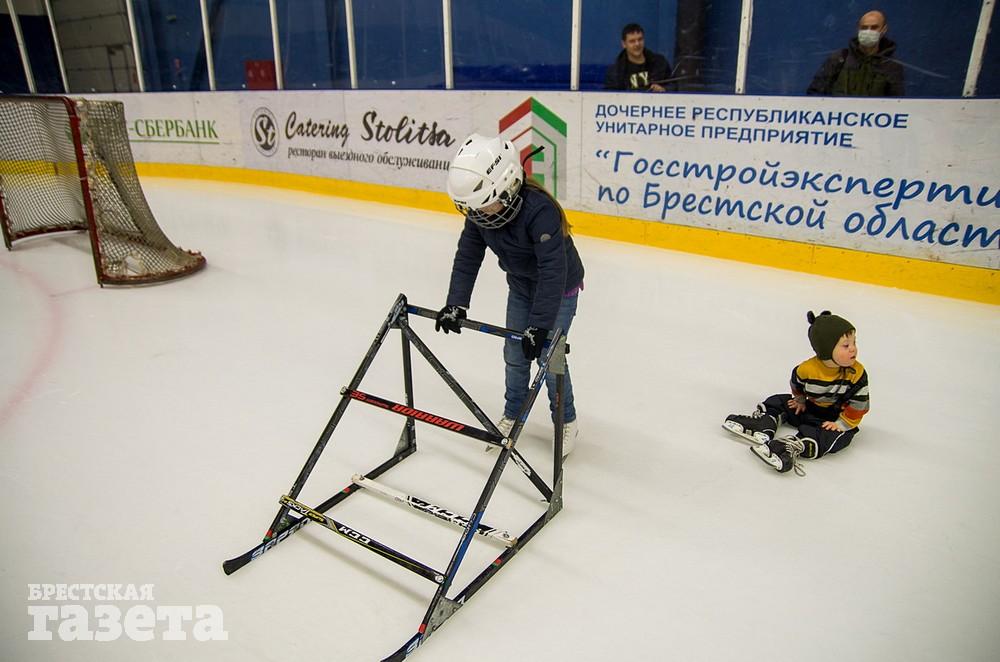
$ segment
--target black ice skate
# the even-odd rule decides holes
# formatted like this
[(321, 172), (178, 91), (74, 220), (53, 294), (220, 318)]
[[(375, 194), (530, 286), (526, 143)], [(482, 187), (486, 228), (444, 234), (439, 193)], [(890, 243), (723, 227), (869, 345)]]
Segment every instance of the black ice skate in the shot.
[(805, 446), (803, 441), (795, 435), (791, 435), (772, 440), (766, 443), (751, 447), (751, 452), (780, 473), (784, 473), (794, 469), (797, 475), (804, 476), (805, 472), (797, 461), (797, 457), (804, 451)]
[(727, 417), (723, 424), (724, 428), (757, 444), (766, 444), (774, 438), (778, 423), (775, 417), (766, 413), (763, 405), (759, 404), (756, 411), (748, 415), (732, 414)]

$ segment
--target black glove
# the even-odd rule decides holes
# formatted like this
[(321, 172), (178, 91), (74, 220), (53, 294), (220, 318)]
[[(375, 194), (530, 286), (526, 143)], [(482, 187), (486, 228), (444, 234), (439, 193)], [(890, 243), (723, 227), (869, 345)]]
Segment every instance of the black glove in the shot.
[(435, 331), (439, 331), (443, 330), (446, 334), (450, 331), (457, 333), (461, 333), (461, 320), (467, 319), (466, 310), (460, 306), (452, 305), (445, 306), (437, 313), (435, 325)]
[(540, 358), (543, 352), (543, 346), (549, 333), (549, 329), (543, 329), (533, 326), (529, 326), (524, 331), (522, 335), (522, 349), (525, 357), (530, 361)]

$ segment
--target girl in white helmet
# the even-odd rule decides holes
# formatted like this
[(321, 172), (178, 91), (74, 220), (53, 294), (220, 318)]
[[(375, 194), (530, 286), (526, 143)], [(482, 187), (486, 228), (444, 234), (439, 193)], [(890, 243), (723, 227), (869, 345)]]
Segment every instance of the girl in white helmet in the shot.
[[(557, 201), (534, 181), (525, 179), (518, 152), (511, 141), (473, 134), (464, 141), (449, 168), (447, 192), (465, 219), (454, 260), (446, 304), (437, 315), (435, 330), (461, 332), (460, 320), (465, 318), (479, 270), (487, 247), (497, 256), (509, 287), (506, 318), (506, 327), (523, 331), (523, 341), (506, 340), (504, 348), (505, 374), (505, 405), (503, 418), (497, 423), (501, 432), (508, 435), (527, 396), (531, 363), (542, 355), (544, 339), (553, 329), (560, 328), (567, 334), (576, 311), (578, 294), (583, 288), (584, 268), (574, 245), (565, 213)], [(564, 382), (564, 420), (563, 455), (571, 451), (578, 435), (572, 385), (567, 364)], [(555, 415), (555, 375), (549, 374), (546, 379), (551, 411)]]

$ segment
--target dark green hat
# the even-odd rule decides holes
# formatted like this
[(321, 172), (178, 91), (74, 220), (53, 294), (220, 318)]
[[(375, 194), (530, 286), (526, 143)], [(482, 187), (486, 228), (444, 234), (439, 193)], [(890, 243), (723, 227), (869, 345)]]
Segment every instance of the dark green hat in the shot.
[(832, 352), (841, 337), (856, 329), (849, 321), (827, 311), (822, 312), (817, 316), (810, 310), (807, 314), (807, 319), (810, 325), (808, 332), (809, 341), (818, 358), (822, 360), (828, 360), (832, 358)]

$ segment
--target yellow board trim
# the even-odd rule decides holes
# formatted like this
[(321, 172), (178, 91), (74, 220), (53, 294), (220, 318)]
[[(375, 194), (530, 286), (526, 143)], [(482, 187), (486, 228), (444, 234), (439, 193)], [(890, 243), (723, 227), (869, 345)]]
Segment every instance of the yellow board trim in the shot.
[[(998, 270), (907, 258), (708, 229), (595, 214), (569, 210), (567, 215), (576, 234), (650, 246), (854, 281), (991, 304), (1000, 306), (1000, 281)], [(455, 211), (451, 201), (442, 193), (311, 176), (236, 168), (182, 164), (140, 163), (136, 166), (140, 175), (234, 182), (296, 190), (445, 212)]]

